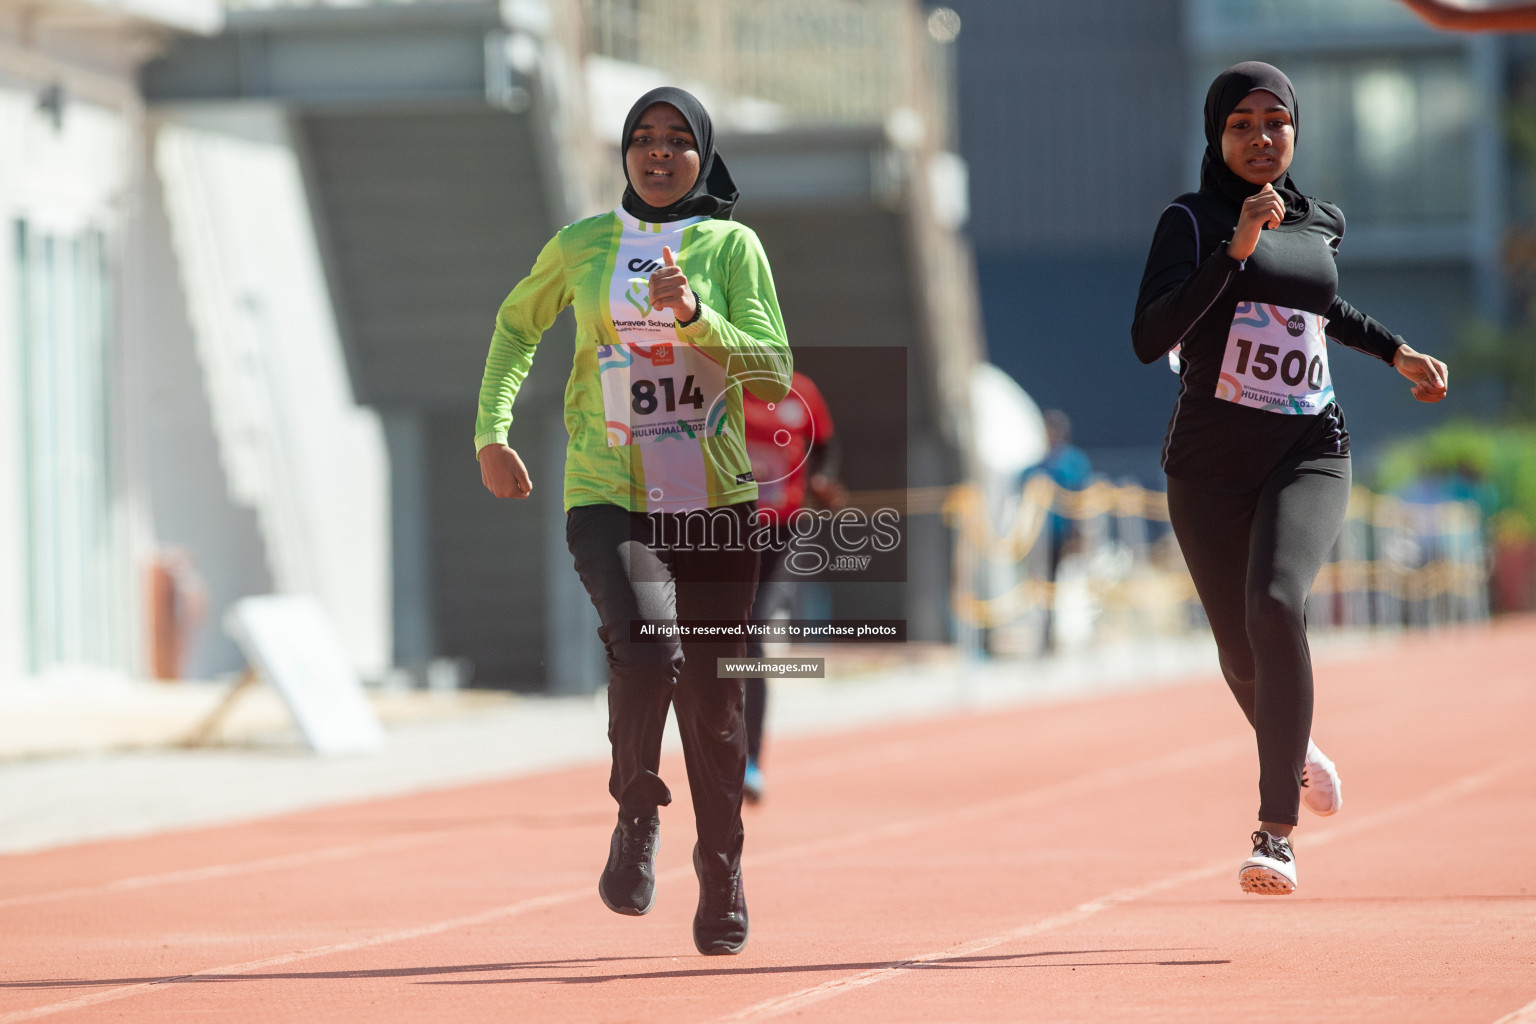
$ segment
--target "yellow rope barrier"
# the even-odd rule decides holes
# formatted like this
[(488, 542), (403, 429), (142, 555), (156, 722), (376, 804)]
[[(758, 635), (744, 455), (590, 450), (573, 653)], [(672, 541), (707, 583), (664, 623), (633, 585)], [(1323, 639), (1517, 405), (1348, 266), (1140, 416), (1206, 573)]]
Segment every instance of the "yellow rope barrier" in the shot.
[[(1052, 515), (1081, 522), (1105, 515), (1168, 522), (1167, 494), (1130, 484), (1117, 485), (1099, 480), (1078, 491), (1061, 489), (1044, 473), (1029, 477), (1018, 492), (1016, 512), (1004, 530), (996, 527), (982, 491), (971, 483), (850, 493), (848, 506), (870, 512), (880, 508), (898, 508), (907, 517), (938, 514), (955, 531), (960, 549), (996, 564), (1018, 563), (1026, 559), (1038, 544)], [(1410, 602), (1439, 596), (1474, 597), (1486, 589), (1486, 573), (1480, 566), (1437, 559), (1414, 569), (1382, 558), (1374, 561), (1342, 560), (1324, 565), (1311, 592), (1317, 595), (1378, 591)], [(1442, 534), (1473, 533), (1481, 527), (1476, 508), (1460, 501), (1418, 506), (1356, 486), (1352, 492), (1345, 519), (1378, 530), (1414, 535), (1427, 524)], [(1044, 579), (1023, 579), (1000, 595), (984, 598), (964, 592), (958, 557), (953, 599), (955, 611), (964, 622), (989, 626), (1054, 602), (1056, 585)], [(1088, 581), (1090, 595), (1103, 607), (1132, 606), (1155, 590), (1158, 600), (1191, 599), (1196, 596), (1186, 574), (1162, 570), (1141, 581)]]
[[(1011, 622), (1026, 612), (1054, 605), (1058, 586), (1050, 580), (1031, 577), (1017, 581), (1001, 594), (983, 598), (969, 591), (960, 568), (968, 554), (982, 563), (1019, 563), (1029, 555), (1044, 534), (1051, 515), (1081, 521), (1105, 515), (1168, 522), (1166, 494), (1128, 485), (1097, 482), (1077, 492), (1059, 488), (1045, 475), (1029, 477), (1019, 493), (1017, 511), (1005, 529), (996, 529), (983, 492), (971, 485), (914, 490), (921, 500), (908, 503), (908, 514), (925, 514), (935, 507), (956, 534), (958, 547), (952, 598), (953, 613), (965, 624), (991, 628)], [(1341, 560), (1324, 565), (1312, 589), (1313, 594), (1383, 593), (1403, 601), (1419, 601), (1444, 596), (1472, 598), (1486, 591), (1486, 572), (1481, 565), (1439, 558), (1412, 568), (1390, 560)], [(1400, 531), (1414, 537), (1425, 526), (1443, 534), (1475, 533), (1481, 525), (1475, 508), (1463, 503), (1414, 505), (1358, 487), (1352, 492), (1347, 518), (1381, 531)], [(1196, 599), (1188, 573), (1143, 566), (1144, 572), (1128, 579), (1083, 579), (1088, 596), (1103, 610), (1137, 609)]]

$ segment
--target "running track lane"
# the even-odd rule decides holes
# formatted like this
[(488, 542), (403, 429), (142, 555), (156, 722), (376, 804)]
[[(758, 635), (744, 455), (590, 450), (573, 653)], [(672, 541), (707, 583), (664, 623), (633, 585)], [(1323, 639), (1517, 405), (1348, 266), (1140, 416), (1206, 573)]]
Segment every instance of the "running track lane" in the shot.
[(1302, 889), (1288, 899), (1244, 896), (1234, 882), (1257, 801), (1255, 754), (1240, 714), (1215, 674), (1189, 685), (1046, 707), (954, 717), (775, 744), (769, 752), (770, 802), (749, 812), (746, 878), (754, 932), (742, 957), (702, 959), (691, 950), (691, 824), (680, 762), (663, 765), (680, 799), (664, 812), (658, 907), (644, 919), (621, 918), (604, 910), (593, 891), (612, 823), (603, 765), (209, 829), (3, 858), (0, 874), (0, 1021), (560, 1021), (1226, 1021), (1248, 1019), (1536, 1024), (1536, 882), (1532, 882), (1536, 755), (1536, 620), (1411, 639), (1398, 648), (1320, 666), (1317, 737), (1344, 772), (1346, 807), (1335, 819), (1304, 818), (1297, 842)]

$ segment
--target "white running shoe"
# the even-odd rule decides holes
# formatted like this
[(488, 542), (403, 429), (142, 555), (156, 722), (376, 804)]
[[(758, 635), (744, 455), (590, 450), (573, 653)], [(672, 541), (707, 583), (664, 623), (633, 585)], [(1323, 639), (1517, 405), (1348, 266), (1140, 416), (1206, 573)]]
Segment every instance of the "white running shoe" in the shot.
[(1240, 867), (1239, 878), (1242, 891), (1262, 895), (1288, 895), (1295, 891), (1297, 878), (1294, 857), (1288, 838), (1275, 836), (1266, 831), (1259, 830), (1252, 833), (1253, 853)]
[(1302, 798), (1311, 811), (1321, 816), (1328, 816), (1337, 812), (1342, 806), (1342, 791), (1340, 778), (1333, 762), (1319, 750), (1310, 738), (1301, 777)]

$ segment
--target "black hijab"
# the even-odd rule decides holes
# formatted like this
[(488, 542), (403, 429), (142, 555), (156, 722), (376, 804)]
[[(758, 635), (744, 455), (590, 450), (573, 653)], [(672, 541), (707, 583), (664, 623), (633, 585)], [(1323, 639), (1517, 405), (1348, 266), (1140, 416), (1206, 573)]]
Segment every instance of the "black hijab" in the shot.
[[(622, 201), (623, 208), (639, 220), (654, 223), (668, 222), (698, 216), (729, 220), (738, 198), (738, 191), (724, 160), (715, 152), (712, 120), (700, 101), (687, 91), (672, 87), (660, 87), (647, 92), (635, 102), (625, 119), (620, 156), (625, 168), (626, 186)], [(629, 182), (626, 157), (632, 135), (644, 111), (657, 102), (669, 104), (681, 113), (696, 141), (700, 157), (700, 173), (692, 189), (677, 201), (664, 208), (651, 207), (642, 200)]]
[[(1218, 75), (1209, 88), (1204, 109), (1204, 126), (1207, 145), (1201, 166), (1201, 191), (1215, 194), (1238, 206), (1262, 188), (1243, 179), (1228, 167), (1222, 153), (1221, 140), (1227, 118), (1245, 97), (1256, 90), (1266, 90), (1277, 96), (1290, 113), (1294, 132), (1299, 135), (1299, 110), (1292, 84), (1285, 74), (1271, 65), (1254, 60), (1233, 65)], [(1310, 205), (1306, 197), (1302, 195), (1288, 172), (1271, 185), (1281, 196), (1286, 208), (1287, 222), (1306, 216)]]

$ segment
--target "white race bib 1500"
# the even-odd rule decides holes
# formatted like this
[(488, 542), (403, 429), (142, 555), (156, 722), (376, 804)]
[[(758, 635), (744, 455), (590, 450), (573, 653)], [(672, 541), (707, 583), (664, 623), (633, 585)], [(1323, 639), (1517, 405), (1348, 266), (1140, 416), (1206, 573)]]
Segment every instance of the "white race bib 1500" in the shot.
[(1262, 303), (1242, 302), (1236, 307), (1214, 396), (1236, 404), (1282, 414), (1317, 415), (1334, 399), (1324, 331), (1328, 320), (1318, 314)]

